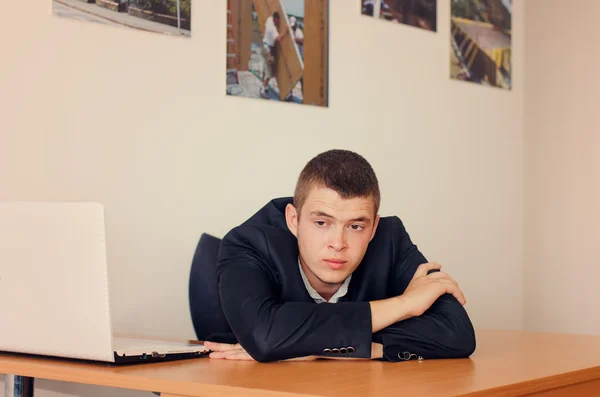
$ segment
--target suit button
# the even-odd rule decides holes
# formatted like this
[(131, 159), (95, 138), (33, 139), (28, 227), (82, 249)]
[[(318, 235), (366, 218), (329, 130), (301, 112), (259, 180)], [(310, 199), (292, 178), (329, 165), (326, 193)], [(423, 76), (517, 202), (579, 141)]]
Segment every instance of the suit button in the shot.
[(352, 353), (356, 351), (355, 350), (353, 347), (348, 347), (347, 349), (348, 353)]
[(332, 353), (336, 353), (336, 354), (340, 353), (340, 350), (337, 348), (335, 348), (331, 350)]
[(347, 348), (340, 348), (339, 350), (341, 354), (347, 354)]
[(325, 348), (323, 351), (323, 353), (331, 353), (331, 349)]

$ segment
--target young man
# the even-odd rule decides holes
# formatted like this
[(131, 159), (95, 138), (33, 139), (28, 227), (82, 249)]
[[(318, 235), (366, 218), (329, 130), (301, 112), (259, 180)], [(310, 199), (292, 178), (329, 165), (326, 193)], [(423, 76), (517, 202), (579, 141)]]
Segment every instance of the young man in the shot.
[(222, 309), (238, 344), (206, 343), (212, 358), (267, 361), (326, 358), (343, 359), (382, 359), (388, 361), (403, 361), (415, 359), (460, 358), (471, 356), (476, 344), (472, 324), (464, 308), (465, 299), (456, 282), (435, 263), (429, 263), (412, 242), (399, 217), (379, 217), (380, 195), (378, 181), (369, 163), (360, 155), (344, 150), (331, 150), (317, 156), (307, 163), (299, 177), (293, 199), (274, 199), (248, 220), (228, 233), (222, 240), (217, 267), (217, 273)]
[(304, 61), (304, 54), (303, 48), (304, 42), (304, 34), (302, 29), (299, 25), (295, 16), (291, 16), (290, 19), (290, 26), (292, 30), (294, 40), (298, 48), (300, 54), (300, 58)]
[(272, 15), (267, 18), (264, 29), (262, 55), (263, 59), (263, 83), (260, 90), (260, 96), (263, 98), (269, 98), (268, 89), (269, 80), (274, 77), (278, 56), (276, 49), (276, 43), (279, 43), (287, 31), (285, 28), (282, 34), (279, 33), (280, 21), (280, 15), (276, 10)]

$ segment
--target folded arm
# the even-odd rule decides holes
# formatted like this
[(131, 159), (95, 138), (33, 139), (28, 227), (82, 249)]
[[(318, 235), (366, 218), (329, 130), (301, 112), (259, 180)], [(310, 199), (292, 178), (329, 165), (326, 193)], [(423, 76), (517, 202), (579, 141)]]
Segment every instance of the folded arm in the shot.
[[(234, 231), (223, 240), (218, 265), (218, 282), (222, 307), (236, 340), (253, 359), (264, 362), (314, 356), (329, 358), (342, 358), (334, 349), (345, 349), (344, 359), (382, 358), (388, 361), (401, 361), (420, 358), (453, 358), (468, 357), (475, 350), (475, 338), (472, 325), (461, 303), (453, 295), (436, 293), (426, 299), (421, 298), (427, 294), (427, 287), (421, 288), (435, 277), (420, 283), (419, 288), (413, 288), (412, 279), (421, 271), (426, 260), (413, 244), (398, 218), (395, 233), (395, 266), (390, 285), (391, 298), (369, 302), (342, 302), (334, 304), (317, 304), (305, 302), (285, 302), (277, 298), (277, 281), (266, 265), (269, 256), (255, 248), (258, 229), (251, 233), (254, 244)], [(429, 302), (421, 313), (416, 307), (422, 306), (425, 301)]]
[[(408, 315), (403, 319), (388, 326), (373, 335), (373, 342), (383, 343), (383, 358), (388, 361), (402, 361), (416, 359), (463, 358), (468, 357), (474, 352), (476, 345), (474, 329), (467, 313), (463, 306), (456, 296), (446, 293), (435, 300), (431, 306), (420, 315)], [(399, 249), (395, 253), (394, 274), (390, 287), (392, 295), (398, 295), (402, 299), (418, 268), (427, 261), (412, 242), (401, 221), (398, 219), (394, 228), (395, 247)], [(413, 308), (408, 308), (409, 314)]]
[(339, 356), (339, 354), (330, 354), (329, 350), (345, 348), (347, 352), (344, 356), (358, 358), (370, 358), (372, 345), (372, 331), (370, 307), (368, 302), (349, 302), (333, 304), (317, 304), (306, 302), (284, 302), (277, 298), (276, 283), (272, 275), (266, 269), (264, 261), (268, 260), (243, 238), (234, 231), (222, 241), (218, 267), (218, 276), (219, 290), (223, 311), (237, 340), (252, 358), (261, 362), (282, 360), (306, 356)]

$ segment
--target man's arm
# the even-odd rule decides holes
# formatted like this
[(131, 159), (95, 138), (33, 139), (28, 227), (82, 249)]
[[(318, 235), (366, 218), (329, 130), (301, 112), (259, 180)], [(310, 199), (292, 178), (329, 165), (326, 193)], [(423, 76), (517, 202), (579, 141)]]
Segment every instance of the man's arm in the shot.
[[(239, 343), (221, 343), (208, 341), (204, 341), (204, 345), (211, 351), (210, 358), (245, 361), (255, 361)], [(343, 360), (357, 360), (380, 359), (383, 357), (383, 345), (376, 343), (371, 343), (371, 358), (340, 357), (322, 356), (307, 356), (292, 358), (283, 361), (310, 361), (320, 359)]]
[(372, 339), (371, 314), (368, 302), (353, 302), (333, 304), (317, 304), (305, 302), (284, 302), (278, 298), (277, 283), (266, 262), (270, 260), (266, 237), (260, 228), (245, 226), (234, 230), (222, 239), (217, 268), (217, 276), (222, 308), (225, 316), (238, 342), (252, 358), (260, 362), (277, 361), (299, 357), (318, 355), (332, 355), (323, 351), (352, 347), (353, 352), (345, 355), (358, 358), (370, 358)]
[[(372, 333), (400, 320), (403, 315), (401, 309), (395, 314), (389, 312), (399, 307), (391, 300), (372, 302), (342, 302), (334, 304), (317, 304), (305, 302), (283, 302), (277, 298), (277, 287), (265, 263), (267, 248), (258, 249), (255, 247), (267, 247), (267, 240), (259, 228), (247, 227), (232, 231), (222, 240), (218, 264), (218, 282), (222, 308), (234, 335), (241, 346), (251, 357), (258, 361), (277, 361), (308, 356), (362, 358), (371, 358), (373, 348)], [(330, 353), (331, 350), (346, 348), (347, 354)]]
[(283, 29), (283, 32), (279, 33), (278, 31), (276, 38), (276, 42), (280, 43), (283, 38), (287, 33), (288, 35), (289, 28), (287, 29)]
[(429, 308), (419, 308), (419, 300), (426, 291), (422, 288), (417, 295), (410, 284), (425, 283), (440, 283), (441, 288), (455, 284), (447, 275), (433, 273), (417, 274), (419, 267), (427, 261), (412, 242), (401, 221), (397, 219), (394, 225), (395, 273), (392, 279), (391, 294), (398, 295), (408, 307), (409, 314), (403, 319), (388, 326), (373, 335), (373, 342), (383, 343), (383, 358), (388, 361), (403, 361), (411, 359), (464, 358), (472, 354), (476, 346), (474, 329), (466, 311), (458, 298), (464, 299), (461, 293), (457, 294), (446, 293), (437, 298)]

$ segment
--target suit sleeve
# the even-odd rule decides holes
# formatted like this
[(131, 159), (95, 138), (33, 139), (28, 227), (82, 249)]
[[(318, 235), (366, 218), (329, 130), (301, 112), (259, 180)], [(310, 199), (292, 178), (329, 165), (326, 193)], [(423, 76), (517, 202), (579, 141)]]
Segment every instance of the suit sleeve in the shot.
[[(327, 303), (319, 304), (308, 302), (283, 302), (277, 295), (277, 284), (267, 265), (263, 249), (257, 250), (256, 245), (266, 245), (266, 240), (259, 230), (254, 229), (252, 235), (243, 237), (235, 229), (222, 240), (218, 263), (218, 283), (222, 309), (235, 337), (244, 349), (257, 361), (266, 362), (313, 355), (326, 356), (369, 358), (371, 354), (372, 330), (370, 306), (368, 302), (352, 302), (332, 304)], [(331, 350), (344, 348), (345, 354), (324, 352), (325, 348)]]
[[(421, 316), (415, 317), (393, 324), (373, 335), (373, 341), (383, 344), (384, 355), (383, 359), (387, 361), (402, 361), (418, 359), (464, 358), (470, 356), (474, 351), (476, 346), (475, 333), (467, 312), (454, 296), (445, 293)], [(394, 296), (401, 295), (406, 289), (419, 265), (428, 262), (412, 242), (401, 221), (396, 217), (393, 230), (394, 264), (391, 292)]]

